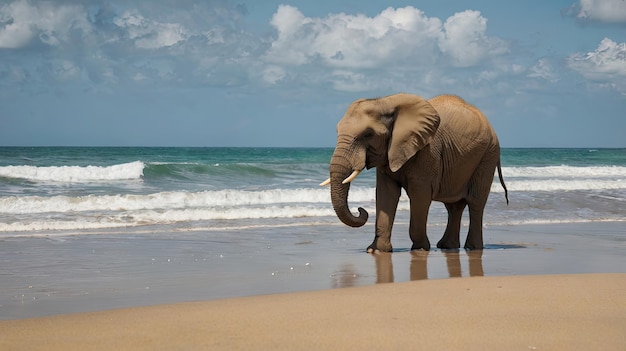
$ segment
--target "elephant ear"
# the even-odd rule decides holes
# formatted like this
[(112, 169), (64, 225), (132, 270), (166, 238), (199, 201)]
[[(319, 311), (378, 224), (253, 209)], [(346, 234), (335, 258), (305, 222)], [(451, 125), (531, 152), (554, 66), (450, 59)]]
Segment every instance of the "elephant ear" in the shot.
[(439, 127), (440, 122), (440, 118), (436, 110), (424, 99), (418, 96), (407, 94), (397, 94), (384, 99), (389, 99), (387, 106), (393, 109), (393, 113), (395, 118), (391, 140), (388, 151), (389, 166), (392, 172), (396, 172), (399, 169), (412, 157), (429, 143)]

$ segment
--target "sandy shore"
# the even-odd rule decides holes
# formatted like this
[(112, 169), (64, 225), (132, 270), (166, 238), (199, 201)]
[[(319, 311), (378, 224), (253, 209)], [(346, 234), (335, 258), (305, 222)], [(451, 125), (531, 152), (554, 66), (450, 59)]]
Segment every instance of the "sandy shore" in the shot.
[[(411, 252), (407, 224), (397, 225), (393, 255), (369, 255), (363, 252), (374, 229), (354, 230), (345, 226), (309, 226), (243, 230), (238, 232), (138, 233), (127, 231), (91, 235), (0, 239), (0, 320), (26, 319), (46, 316), (239, 297), (367, 286), (382, 283), (462, 277), (606, 273), (626, 273), (626, 245), (623, 222), (602, 222), (546, 225), (528, 225), (488, 227), (485, 236), (487, 247), (483, 252), (444, 252), (434, 249), (429, 252)], [(432, 227), (433, 238), (444, 228)]]
[(99, 312), (7, 321), (0, 321), (0, 350), (205, 350), (212, 349), (235, 350), (328, 350), (377, 349), (475, 350), (626, 350), (626, 274), (577, 274), (573, 275), (551, 275), (480, 277), (429, 280), (320, 291), (270, 295), (112, 310)]

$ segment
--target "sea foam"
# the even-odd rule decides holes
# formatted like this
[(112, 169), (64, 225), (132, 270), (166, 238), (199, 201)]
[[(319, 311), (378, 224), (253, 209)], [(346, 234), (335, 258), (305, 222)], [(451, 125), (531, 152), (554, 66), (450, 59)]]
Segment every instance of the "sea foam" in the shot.
[(0, 167), (0, 177), (10, 178), (25, 179), (30, 181), (75, 183), (86, 182), (113, 181), (139, 179), (143, 176), (144, 163), (140, 161), (133, 162), (108, 166), (30, 166), (26, 165), (16, 166), (8, 166)]
[(585, 167), (577, 166), (572, 166), (560, 165), (562, 166), (524, 167), (503, 167), (502, 172), (505, 177), (521, 177), (544, 178), (582, 178), (617, 177), (626, 178), (626, 167), (616, 166), (589, 166)]
[[(228, 190), (193, 192), (164, 192), (142, 195), (131, 194), (121, 195), (91, 195), (74, 197), (68, 196), (54, 196), (50, 197), (34, 196), (21, 196), (0, 197), (0, 213), (13, 214), (101, 211), (128, 211), (161, 209), (200, 208), (206, 209), (211, 208), (240, 207), (260, 205), (321, 203), (330, 204), (330, 196), (327, 188), (312, 189), (283, 189), (256, 191)], [(356, 188), (351, 193), (350, 199), (356, 201), (372, 201), (375, 195), (373, 189), (364, 188), (360, 189)]]

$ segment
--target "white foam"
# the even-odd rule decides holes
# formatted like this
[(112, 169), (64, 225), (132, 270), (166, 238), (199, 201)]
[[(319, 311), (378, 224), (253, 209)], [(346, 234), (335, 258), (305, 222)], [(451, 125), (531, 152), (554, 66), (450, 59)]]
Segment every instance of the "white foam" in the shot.
[[(0, 232), (24, 231), (95, 229), (184, 222), (241, 219), (291, 218), (334, 216), (328, 188), (309, 188), (307, 189), (281, 189), (258, 191), (228, 190), (195, 192), (164, 192), (142, 195), (131, 194), (123, 195), (92, 195), (76, 197), (64, 196), (40, 197), (42, 196), (4, 197), (0, 198), (0, 215), (8, 219), (0, 224)], [(349, 200), (355, 204), (373, 202), (375, 198), (374, 189), (354, 187)]]
[[(300, 206), (268, 206), (247, 209), (243, 210), (238, 208), (206, 210), (199, 209), (158, 211), (141, 211), (130, 214), (120, 213), (104, 216), (92, 216), (69, 219), (37, 219), (33, 221), (22, 221), (10, 223), (0, 223), (0, 233), (6, 233), (12, 236), (35, 235), (55, 231), (64, 231), (64, 236), (73, 232), (79, 235), (88, 234), (80, 231), (89, 230), (125, 228), (155, 225), (174, 225), (178, 223), (185, 223), (183, 227), (177, 227), (170, 229), (177, 231), (208, 230), (231, 230), (264, 226), (269, 227), (303, 225), (312, 224), (296, 219), (321, 217), (333, 218), (333, 223), (337, 224), (332, 208), (324, 208)], [(551, 219), (521, 218), (493, 219), (484, 225), (502, 225), (600, 222), (605, 221), (619, 221), (624, 219), (614, 218), (600, 218), (596, 219), (567, 217)], [(252, 225), (232, 225), (238, 222), (224, 222), (218, 225), (207, 225), (205, 222), (255, 219), (260, 220), (274, 218), (293, 218), (297, 221), (285, 224), (257, 222)], [(444, 219), (438, 224), (432, 218), (429, 225), (438, 226), (446, 225)], [(407, 211), (407, 207), (399, 210)], [(351, 211), (356, 214), (356, 208)]]
[[(509, 191), (525, 191), (529, 192), (534, 191), (565, 191), (588, 190), (609, 190), (626, 189), (626, 180), (611, 180), (593, 179), (585, 180), (581, 179), (567, 180), (558, 179), (542, 180), (505, 180), (505, 182)], [(499, 183), (493, 182), (491, 189), (492, 192), (502, 192), (504, 191)]]
[[(0, 213), (11, 214), (26, 214), (56, 212), (118, 211), (129, 211), (158, 209), (165, 210), (170, 209), (242, 207), (259, 205), (286, 204), (298, 204), (317, 203), (330, 204), (330, 197), (329, 190), (325, 188), (312, 188), (308, 189), (281, 189), (258, 191), (228, 190), (193, 192), (162, 192), (144, 195), (92, 195), (75, 197), (63, 196), (42, 197), (38, 196), (4, 197), (0, 198)], [(374, 189), (364, 188), (355, 188), (350, 194), (350, 200), (360, 202), (373, 201), (375, 197)]]
[(140, 161), (133, 162), (108, 166), (50, 166), (46, 167), (30, 166), (6, 166), (0, 167), (0, 177), (24, 179), (32, 181), (59, 182), (64, 182), (68, 183), (77, 182), (88, 182), (109, 181), (139, 179), (143, 176), (144, 163)]
[(317, 217), (334, 216), (332, 208), (320, 208), (301, 206), (267, 206), (243, 209), (239, 208), (215, 209), (193, 209), (157, 210), (138, 211), (130, 213), (117, 213), (104, 216), (96, 215), (86, 215), (77, 219), (49, 219), (45, 220), (39, 219), (32, 221), (21, 221), (10, 223), (0, 223), (0, 232), (48, 231), (63, 230), (80, 230), (114, 228), (173, 224), (181, 222), (189, 222), (223, 220), (252, 219), (285, 218)]
[(626, 178), (626, 167), (616, 166), (599, 166), (579, 167), (562, 165), (562, 166), (528, 167), (503, 167), (502, 172), (504, 177), (519, 177), (542, 178), (604, 178), (608, 177), (617, 178)]

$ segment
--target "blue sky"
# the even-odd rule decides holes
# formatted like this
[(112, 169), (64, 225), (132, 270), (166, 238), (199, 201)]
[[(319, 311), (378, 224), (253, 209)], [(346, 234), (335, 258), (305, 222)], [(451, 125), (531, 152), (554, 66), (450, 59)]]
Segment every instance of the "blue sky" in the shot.
[(481, 109), (493, 123), (503, 147), (626, 147), (626, 0), (428, 1), (287, 0), (283, 1), (87, 0), (0, 0), (0, 146), (43, 146), (58, 145), (93, 146), (334, 146), (336, 124), (352, 100), (408, 92), (429, 98), (443, 93), (457, 94)]

